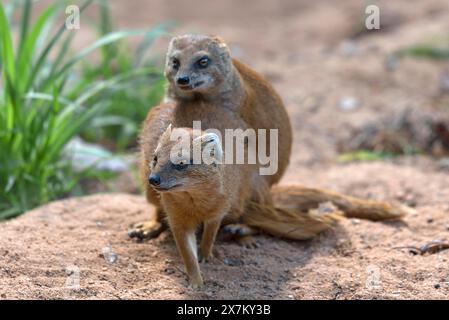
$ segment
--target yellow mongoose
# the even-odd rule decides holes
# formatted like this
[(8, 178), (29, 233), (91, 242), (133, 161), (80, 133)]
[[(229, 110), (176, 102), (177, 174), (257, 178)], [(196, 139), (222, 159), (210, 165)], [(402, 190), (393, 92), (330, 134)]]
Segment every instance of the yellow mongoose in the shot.
[[(193, 121), (201, 121), (202, 130), (215, 128), (224, 134), (224, 129), (278, 129), (278, 170), (275, 175), (260, 176), (257, 166), (253, 166), (251, 178), (256, 187), (253, 193), (255, 198), (269, 198), (269, 187), (279, 181), (287, 167), (291, 153), (292, 133), (289, 118), (281, 99), (271, 85), (261, 76), (247, 66), (232, 58), (228, 47), (223, 40), (215, 36), (193, 35), (184, 35), (172, 39), (167, 52), (165, 72), (168, 83), (166, 102), (151, 109), (143, 125), (143, 129), (140, 136), (141, 156), (140, 170), (148, 201), (157, 207), (154, 220), (135, 224), (130, 231), (130, 237), (149, 238), (156, 236), (166, 228), (163, 218), (165, 214), (161, 208), (158, 194), (148, 184), (149, 169), (148, 165), (151, 161), (159, 138), (170, 123), (175, 127), (192, 127)], [(267, 145), (271, 144), (268, 138)]]
[[(281, 208), (274, 209), (272, 195), (270, 191), (271, 186), (280, 180), (287, 167), (291, 151), (292, 133), (288, 115), (280, 98), (273, 88), (264, 78), (248, 67), (232, 58), (226, 44), (219, 38), (211, 36), (188, 35), (172, 38), (167, 55), (165, 72), (168, 82), (166, 101), (149, 112), (140, 137), (141, 155), (140, 171), (142, 181), (145, 187), (147, 200), (156, 207), (155, 220), (134, 224), (129, 233), (131, 237), (146, 238), (155, 237), (167, 227), (164, 219), (166, 208), (161, 202), (160, 192), (151, 187), (148, 182), (151, 171), (149, 164), (153, 162), (155, 149), (162, 134), (171, 123), (174, 127), (192, 127), (193, 121), (201, 121), (202, 130), (215, 128), (224, 136), (225, 129), (278, 129), (278, 171), (273, 175), (259, 175), (259, 165), (245, 165), (245, 174), (240, 175), (233, 189), (240, 189), (236, 198), (226, 199), (234, 206), (245, 209), (238, 213), (240, 221), (229, 221), (251, 224), (273, 234), (296, 239), (309, 238), (323, 230), (321, 223), (319, 229), (314, 219), (306, 219)], [(382, 204), (352, 198), (322, 190), (296, 187), (292, 191), (281, 187), (280, 192), (286, 192), (284, 196), (276, 194), (276, 197), (284, 197), (288, 200), (301, 201), (304, 206), (310, 209), (317, 208), (319, 203), (330, 201), (350, 215), (378, 220), (399, 218), (404, 214), (401, 209)], [(241, 236), (240, 242), (250, 245), (253, 229), (241, 224), (229, 231)], [(274, 225), (288, 227), (269, 230)]]
[[(175, 160), (171, 156), (182, 143), (172, 137), (172, 129), (171, 124), (160, 138), (150, 165), (151, 172), (148, 183), (160, 194), (160, 202), (167, 216), (179, 252), (184, 262), (191, 286), (198, 287), (203, 284), (198, 263), (206, 261), (211, 257), (213, 244), (220, 225), (227, 224), (228, 229), (237, 231), (242, 236), (249, 236), (259, 229), (273, 235), (293, 239), (308, 239), (329, 228), (344, 215), (376, 219), (383, 219), (386, 211), (399, 217), (403, 212), (400, 208), (396, 209), (385, 203), (364, 201), (324, 191), (296, 186), (286, 186), (271, 189), (274, 202), (262, 204), (252, 201), (251, 165), (224, 164), (224, 154), (219, 136), (214, 133), (196, 132), (190, 128), (176, 128), (178, 135), (188, 136), (188, 151)], [(210, 162), (194, 162), (192, 155), (195, 147), (211, 156)], [(204, 227), (198, 257), (195, 232), (202, 223)], [(228, 224), (236, 222), (247, 224), (250, 227), (243, 227), (238, 224)], [(322, 203), (331, 200), (332, 204)]]

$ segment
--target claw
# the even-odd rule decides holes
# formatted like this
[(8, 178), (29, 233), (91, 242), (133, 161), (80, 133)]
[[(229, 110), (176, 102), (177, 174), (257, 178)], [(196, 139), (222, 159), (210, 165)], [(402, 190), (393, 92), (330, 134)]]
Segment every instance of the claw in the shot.
[(238, 239), (237, 240), (238, 243), (248, 249), (254, 249), (259, 247), (260, 246), (255, 239), (251, 236), (245, 236)]
[(150, 239), (155, 238), (160, 235), (161, 232), (165, 230), (164, 226), (160, 223), (157, 221), (149, 221), (147, 222), (140, 222), (133, 225), (132, 225), (128, 231), (128, 236), (131, 238), (136, 238), (139, 240)]
[(189, 288), (194, 289), (199, 289), (203, 287), (204, 285), (203, 281), (200, 277), (200, 279), (194, 280), (190, 280), (189, 283)]
[(256, 240), (251, 236), (257, 233), (254, 229), (244, 224), (230, 224), (223, 227), (223, 231), (230, 235), (235, 240), (241, 245), (245, 247), (250, 249), (260, 247)]
[(212, 254), (206, 255), (202, 255), (200, 252), (198, 259), (199, 262), (202, 263), (206, 263), (210, 261), (213, 257), (213, 255)]

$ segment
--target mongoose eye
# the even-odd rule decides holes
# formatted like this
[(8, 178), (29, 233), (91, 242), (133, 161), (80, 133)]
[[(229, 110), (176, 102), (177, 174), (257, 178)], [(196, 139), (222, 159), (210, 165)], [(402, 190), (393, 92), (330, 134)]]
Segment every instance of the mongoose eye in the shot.
[(185, 161), (181, 161), (177, 164), (175, 164), (173, 165), (175, 169), (180, 171), (181, 170), (185, 169), (188, 165), (189, 164)]
[(203, 58), (199, 59), (197, 63), (199, 67), (204, 68), (205, 68), (209, 65), (210, 61), (211, 60), (207, 57), (201, 57)]
[(178, 68), (179, 70), (180, 64), (180, 63), (178, 59), (174, 58), (172, 61), (172, 67), (177, 70)]
[(158, 159), (157, 155), (154, 155), (153, 162), (155, 165), (157, 163)]

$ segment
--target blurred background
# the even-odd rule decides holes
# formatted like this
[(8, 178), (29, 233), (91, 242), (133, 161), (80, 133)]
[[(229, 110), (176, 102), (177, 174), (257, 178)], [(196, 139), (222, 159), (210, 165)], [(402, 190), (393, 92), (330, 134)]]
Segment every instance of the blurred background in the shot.
[[(356, 195), (373, 198), (393, 197), (412, 206), (422, 200), (433, 201), (426, 176), (429, 170), (443, 172), (449, 169), (449, 5), (447, 0), (416, 0), (378, 1), (344, 0), (336, 2), (331, 0), (185, 1), (172, 0), (48, 1), (2, 0), (0, 22), (0, 206), (0, 219), (11, 218), (51, 200), (100, 192), (141, 193), (136, 168), (137, 137), (141, 123), (149, 109), (160, 101), (164, 93), (163, 67), (165, 51), (171, 36), (186, 33), (216, 34), (222, 36), (231, 48), (233, 56), (248, 64), (269, 79), (284, 99), (295, 131), (294, 147), (290, 167), (282, 182), (334, 188)], [(66, 7), (73, 4), (80, 8), (80, 29), (65, 29)], [(380, 30), (366, 30), (367, 5), (377, 5), (380, 11)], [(339, 181), (355, 180), (339, 187)], [(395, 178), (396, 174), (402, 177), (400, 184)]]

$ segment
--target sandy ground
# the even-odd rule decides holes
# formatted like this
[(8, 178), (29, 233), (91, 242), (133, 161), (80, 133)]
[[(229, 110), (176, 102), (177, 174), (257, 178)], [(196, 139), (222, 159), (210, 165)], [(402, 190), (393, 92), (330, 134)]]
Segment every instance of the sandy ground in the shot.
[[(152, 241), (139, 243), (129, 240), (126, 233), (129, 224), (149, 217), (151, 209), (140, 195), (115, 194), (98, 195), (55, 202), (0, 225), (0, 298), (49, 298), (218, 299), (230, 298), (249, 299), (267, 298), (298, 299), (445, 299), (449, 297), (449, 250), (428, 256), (414, 255), (401, 246), (420, 246), (435, 240), (449, 240), (449, 192), (448, 173), (438, 165), (438, 160), (423, 156), (403, 157), (383, 162), (340, 164), (336, 162), (339, 142), (349, 138), (353, 130), (404, 107), (416, 107), (425, 110), (447, 110), (447, 94), (441, 93), (440, 78), (449, 69), (447, 63), (408, 59), (401, 60), (391, 71), (385, 67), (386, 56), (395, 50), (446, 35), (449, 27), (449, 6), (446, 0), (418, 1), (377, 1), (381, 9), (382, 32), (359, 34), (357, 30), (363, 11), (359, 1), (340, 1), (338, 7), (331, 1), (256, 1), (229, 1), (216, 3), (172, 1), (130, 1), (113, 0), (115, 20), (120, 27), (140, 27), (170, 19), (180, 22), (174, 33), (193, 32), (219, 34), (229, 42), (234, 55), (254, 67), (270, 79), (285, 100), (296, 133), (290, 167), (282, 182), (329, 188), (353, 195), (375, 199), (403, 201), (415, 207), (416, 213), (407, 217), (403, 223), (376, 223), (352, 219), (310, 241), (292, 242), (259, 235), (260, 249), (247, 249), (220, 240), (217, 245), (220, 256), (202, 267), (206, 285), (205, 290), (195, 291), (186, 288), (186, 279), (171, 236), (167, 233)], [(356, 100), (356, 108), (343, 111), (341, 101)], [(156, 44), (162, 48), (168, 44), (166, 39)], [(88, 37), (81, 32), (79, 43)]]

